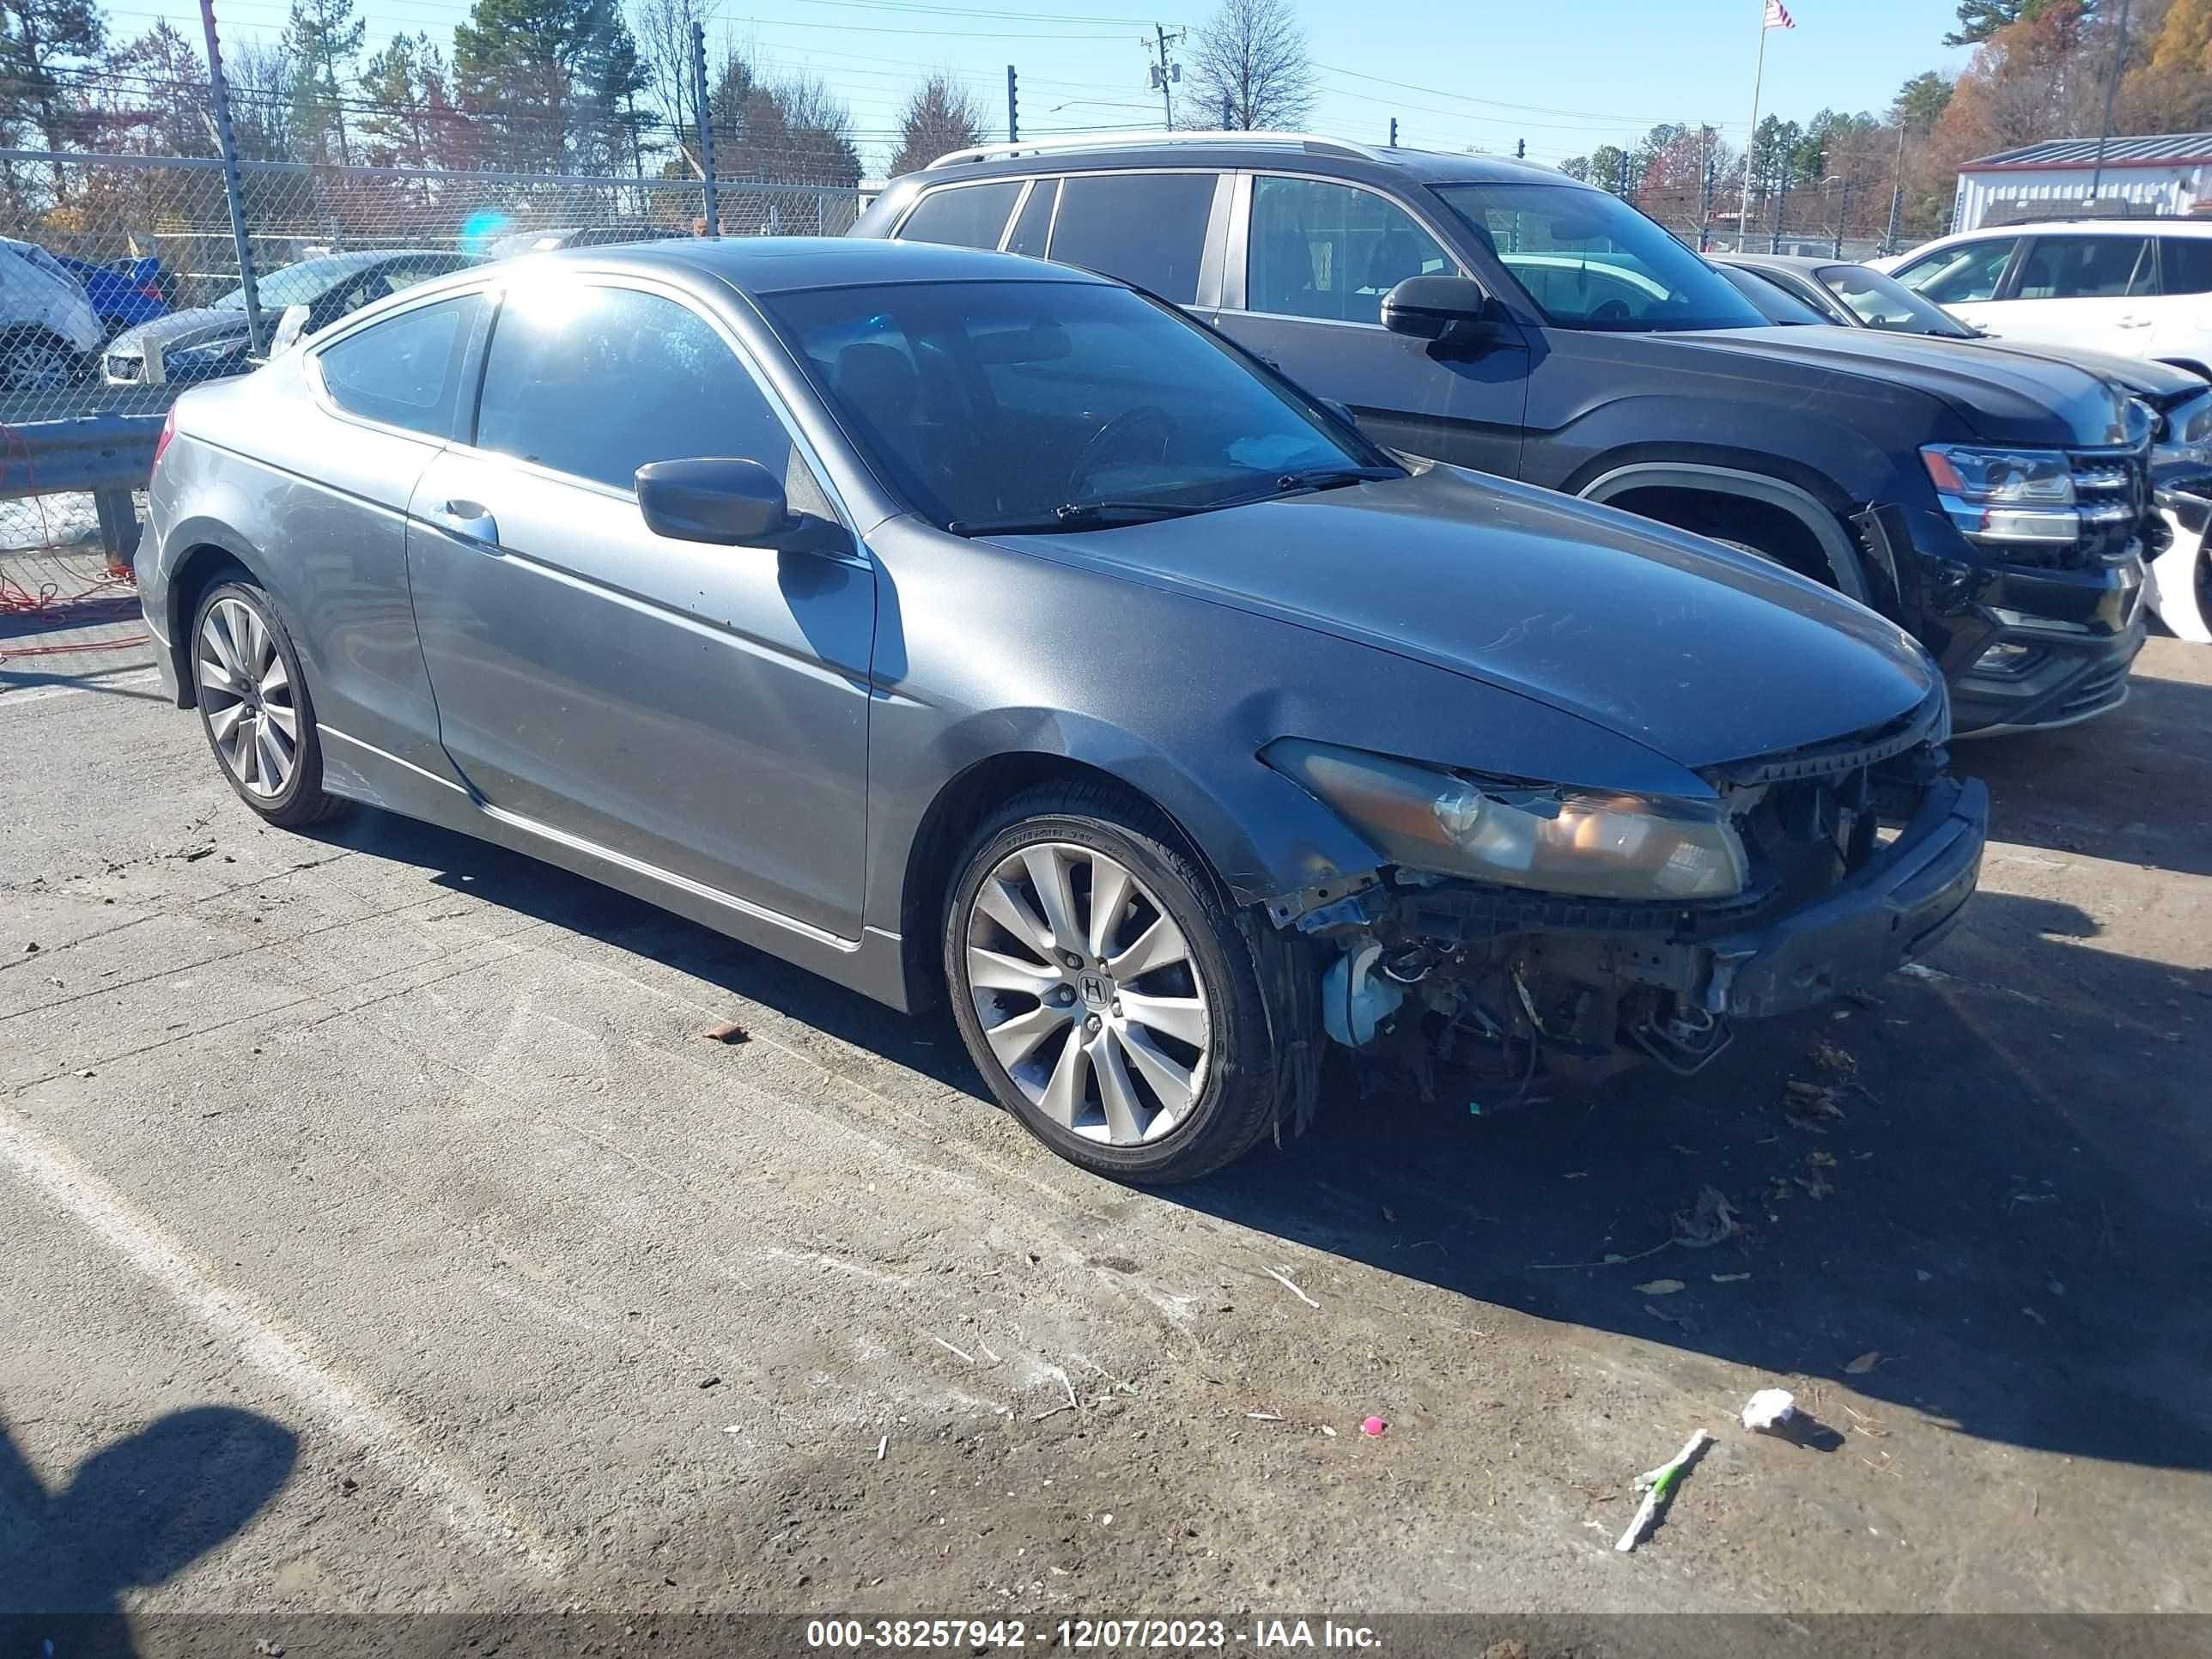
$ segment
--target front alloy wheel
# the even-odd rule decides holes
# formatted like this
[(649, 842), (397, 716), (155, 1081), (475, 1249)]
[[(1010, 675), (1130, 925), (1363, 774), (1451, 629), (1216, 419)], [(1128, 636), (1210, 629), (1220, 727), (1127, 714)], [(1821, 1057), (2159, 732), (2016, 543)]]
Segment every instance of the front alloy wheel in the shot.
[(1010, 803), (981, 828), (960, 866), (945, 918), (945, 957), (957, 1023), (994, 1094), (1055, 1152), (1089, 1170), (1123, 1181), (1168, 1182), (1200, 1176), (1242, 1154), (1268, 1127), (1275, 1105), (1266, 1012), (1250, 951), (1212, 880), (1155, 811), (1109, 785), (1048, 786)]
[(1067, 842), (1043, 842), (1010, 852), (984, 879), (969, 915), (966, 950), (967, 975), (978, 1020), (1000, 1065), (1033, 1105), (1073, 1134), (1123, 1147), (1165, 1137), (1187, 1116), (1204, 1087), (1210, 1048), (1208, 1008), (1184, 935), (1142, 881), (1109, 854)]
[(0, 376), (10, 389), (20, 391), (64, 391), (78, 380), (78, 363), (74, 355), (58, 339), (40, 331), (15, 335), (0, 346)]

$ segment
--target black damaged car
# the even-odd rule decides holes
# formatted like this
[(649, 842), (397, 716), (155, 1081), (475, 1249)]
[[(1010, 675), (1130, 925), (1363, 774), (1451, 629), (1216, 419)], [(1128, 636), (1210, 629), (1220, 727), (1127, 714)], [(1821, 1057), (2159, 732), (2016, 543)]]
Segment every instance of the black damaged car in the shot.
[(1743, 547), (1863, 601), (1905, 625), (1935, 654), (1950, 685), (1956, 731), (2063, 725), (2119, 704), (2144, 633), (2144, 559), (2165, 538), (2148, 477), (2154, 416), (2122, 387), (2072, 366), (1953, 342), (1843, 330), (1772, 327), (1713, 267), (1624, 200), (1544, 168), (1499, 160), (1263, 134), (1182, 134), (986, 147), (951, 155), (888, 187), (852, 234), (1000, 248), (1109, 272), (1182, 306), (1322, 397), (1346, 404), (1370, 434), (1393, 448), (1563, 490)]

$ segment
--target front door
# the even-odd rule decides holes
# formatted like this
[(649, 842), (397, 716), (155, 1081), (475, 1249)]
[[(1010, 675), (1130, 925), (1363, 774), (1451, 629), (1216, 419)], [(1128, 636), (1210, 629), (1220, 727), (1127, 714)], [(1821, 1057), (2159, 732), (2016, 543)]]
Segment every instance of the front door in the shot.
[(684, 299), (642, 287), (557, 276), (510, 289), (492, 329), (472, 446), (456, 445), (434, 460), (413, 492), (407, 541), (414, 604), (447, 753), (490, 808), (848, 939), (859, 937), (866, 793), (866, 748), (876, 588), (864, 549), (834, 556), (665, 539), (647, 528), (634, 496), (634, 471), (647, 461), (708, 456), (751, 458), (784, 478), (793, 507), (832, 515), (830, 503), (775, 405), (723, 332)]
[(1397, 283), (1414, 275), (1459, 274), (1460, 266), (1434, 235), (1403, 205), (1371, 189), (1330, 179), (1257, 173), (1249, 178), (1249, 204), (1233, 231), (1222, 310), (1212, 319), (1224, 333), (1277, 367), (1310, 393), (1348, 404), (1370, 437), (1395, 449), (1510, 477), (1518, 475), (1529, 357), (1515, 331), (1473, 351), (1390, 333), (1379, 323), (1382, 298)]
[(2133, 234), (2033, 235), (2022, 255), (2004, 299), (1989, 308), (1998, 319), (1988, 325), (2014, 339), (2140, 356), (2146, 354), (2148, 333), (2155, 319), (2155, 269), (2151, 239)]

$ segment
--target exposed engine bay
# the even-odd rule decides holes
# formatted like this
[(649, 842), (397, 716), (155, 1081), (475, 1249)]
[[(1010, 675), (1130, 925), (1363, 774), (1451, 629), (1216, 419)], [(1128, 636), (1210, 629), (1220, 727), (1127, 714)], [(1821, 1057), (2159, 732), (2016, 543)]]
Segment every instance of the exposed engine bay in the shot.
[[(1955, 919), (1976, 881), (1986, 821), (1986, 791), (1948, 775), (1942, 695), (1886, 731), (1714, 770), (1717, 817), (1741, 848), (1741, 891), (1681, 900), (1559, 895), (1390, 865), (1269, 907), (1270, 920), (1311, 945), (1322, 1032), (1372, 1067), (1410, 1079), (1426, 1099), (1450, 1086), (1483, 1105), (1525, 1098), (1539, 1075), (1589, 1082), (1645, 1057), (1685, 1076), (1703, 1068), (1729, 1044), (1732, 1019), (1785, 1013), (1867, 986), (1934, 943)], [(1686, 862), (1676, 847), (1667, 867)]]

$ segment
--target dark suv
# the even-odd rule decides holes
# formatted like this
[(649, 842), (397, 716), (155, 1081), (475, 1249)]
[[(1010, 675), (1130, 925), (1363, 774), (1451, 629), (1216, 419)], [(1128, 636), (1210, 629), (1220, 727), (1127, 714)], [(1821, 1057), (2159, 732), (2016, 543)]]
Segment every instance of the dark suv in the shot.
[(1322, 397), (1348, 406), (1368, 432), (1395, 448), (1573, 493), (1745, 547), (1859, 599), (1905, 624), (1936, 655), (1950, 681), (1958, 730), (2064, 724), (2117, 706), (2143, 635), (2143, 556), (2159, 531), (2147, 474), (2152, 414), (2116, 384), (2067, 365), (1975, 343), (1769, 325), (1715, 269), (1622, 199), (1541, 168), (1486, 158), (1259, 134), (981, 148), (891, 183), (852, 234), (1004, 249), (1103, 270), (1181, 305)]

